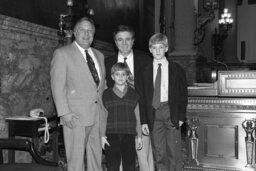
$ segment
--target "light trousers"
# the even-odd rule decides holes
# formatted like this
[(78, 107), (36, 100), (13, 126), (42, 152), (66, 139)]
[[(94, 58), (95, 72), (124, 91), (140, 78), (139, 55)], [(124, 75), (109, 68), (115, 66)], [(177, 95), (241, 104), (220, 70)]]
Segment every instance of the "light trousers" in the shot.
[(146, 136), (142, 135), (143, 147), (141, 150), (136, 150), (137, 152), (138, 160), (140, 171), (154, 171), (154, 164), (152, 148), (150, 136)]
[(102, 164), (101, 166), (102, 158), (102, 151), (100, 138), (99, 131), (99, 122), (98, 122), (93, 125), (88, 127), (77, 125), (75, 128), (71, 129), (63, 125), (64, 140), (67, 162), (67, 170), (70, 171), (85, 171), (84, 156), (86, 150), (87, 167), (86, 171), (102, 171)]

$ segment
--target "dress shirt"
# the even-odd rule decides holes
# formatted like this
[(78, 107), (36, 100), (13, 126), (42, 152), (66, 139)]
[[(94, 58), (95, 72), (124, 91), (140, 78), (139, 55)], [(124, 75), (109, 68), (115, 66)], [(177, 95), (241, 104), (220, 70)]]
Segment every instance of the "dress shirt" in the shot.
[(124, 58), (128, 58), (126, 60), (126, 62), (129, 68), (132, 75), (133, 77), (134, 75), (134, 58), (133, 51), (131, 51), (131, 52), (128, 56), (124, 56), (120, 53), (118, 53), (118, 61), (116, 62), (120, 62), (123, 63), (124, 62)]
[(155, 86), (155, 80), (157, 72), (158, 66), (159, 63), (163, 64), (161, 66), (161, 90), (160, 101), (163, 102), (167, 102), (168, 100), (168, 94), (169, 78), (169, 64), (168, 60), (165, 57), (160, 60), (155, 60), (154, 58), (153, 63), (153, 75), (154, 73), (153, 78), (154, 84)]
[[(89, 54), (92, 58), (93, 62), (94, 60), (96, 70), (97, 70), (98, 75), (100, 80), (101, 80), (100, 69), (99, 70), (99, 65), (98, 61), (95, 56), (94, 53), (93, 53), (91, 48), (88, 48), (87, 50)], [(75, 43), (82, 54), (86, 62), (87, 62), (86, 57), (85, 50), (87, 49), (82, 48), (76, 41)]]

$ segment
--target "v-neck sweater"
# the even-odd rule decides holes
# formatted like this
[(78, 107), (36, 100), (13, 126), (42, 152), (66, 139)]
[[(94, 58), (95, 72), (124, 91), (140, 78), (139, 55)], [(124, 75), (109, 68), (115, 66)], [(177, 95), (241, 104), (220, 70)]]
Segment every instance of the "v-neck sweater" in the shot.
[(103, 103), (105, 107), (108, 112), (107, 125), (106, 133), (109, 134), (132, 134), (136, 135), (136, 119), (134, 110), (138, 102), (139, 98), (139, 96), (135, 90), (129, 87), (128, 88), (126, 94), (121, 97), (120, 97), (116, 94), (115, 93), (112, 88), (109, 88), (103, 92)]

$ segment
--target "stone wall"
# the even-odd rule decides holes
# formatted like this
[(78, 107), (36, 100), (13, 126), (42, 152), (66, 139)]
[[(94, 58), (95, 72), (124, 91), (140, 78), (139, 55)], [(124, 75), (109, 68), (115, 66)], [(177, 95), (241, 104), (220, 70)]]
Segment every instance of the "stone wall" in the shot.
[[(55, 114), (55, 110), (52, 97), (51, 98), (49, 70), (50, 68), (50, 63), (54, 49), (58, 46), (57, 30), (9, 17), (0, 14), (0, 91), (0, 138), (8, 136), (7, 124), (4, 119), (5, 117), (16, 116), (21, 116), (28, 115), (30, 110), (34, 108), (43, 108), (46, 116), (51, 116)], [(16, 153), (16, 160), (19, 162), (30, 162), (31, 158), (29, 154), (22, 152)], [(4, 155), (4, 159), (6, 160), (6, 155)]]
[[(54, 49), (58, 46), (57, 30), (9, 17), (0, 14), (0, 76), (1, 80), (0, 85), (0, 120), (8, 116), (13, 116), (28, 115), (29, 111), (34, 108), (43, 108), (45, 111), (45, 115), (49, 116), (54, 114), (54, 107), (50, 89), (49, 80), (50, 82), (49, 73), (50, 63)], [(7, 136), (6, 132), (0, 132), (0, 137), (5, 137)]]

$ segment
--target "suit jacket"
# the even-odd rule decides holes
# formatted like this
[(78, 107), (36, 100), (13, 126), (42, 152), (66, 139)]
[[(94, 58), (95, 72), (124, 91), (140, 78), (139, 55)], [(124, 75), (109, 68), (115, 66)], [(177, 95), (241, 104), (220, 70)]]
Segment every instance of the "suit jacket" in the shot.
[[(140, 95), (141, 90), (138, 89), (142, 86), (138, 86), (141, 84), (142, 84), (142, 75), (143, 71), (148, 64), (152, 63), (152, 57), (143, 52), (133, 50), (134, 62), (134, 79), (135, 89)], [(108, 57), (105, 61), (106, 72), (106, 76), (107, 86), (109, 87), (113, 87), (114, 83), (114, 82), (111, 76), (111, 68), (118, 60), (118, 54), (113, 55), (115, 56)]]
[(101, 79), (98, 88), (94, 81), (88, 66), (82, 54), (79, 50), (74, 41), (72, 44), (65, 46), (55, 50), (53, 58), (51, 64), (51, 69), (50, 73), (51, 77), (51, 85), (53, 98), (57, 109), (58, 116), (62, 116), (71, 113), (75, 113), (79, 118), (80, 124), (84, 126), (90, 126), (99, 121), (100, 117), (104, 117), (105, 111), (102, 101), (102, 94), (105, 87), (105, 76), (104, 55), (96, 49), (92, 48), (92, 50), (98, 62), (100, 70), (99, 72)]
[[(169, 75), (168, 102), (170, 109), (170, 117), (172, 122), (176, 128), (179, 128), (179, 121), (185, 121), (186, 117), (187, 95), (187, 84), (185, 71), (176, 63), (169, 60)], [(153, 80), (153, 63), (146, 67), (144, 72), (143, 75), (143, 98), (140, 105), (142, 106), (141, 115), (141, 123), (144, 124), (148, 124), (150, 131), (151, 129), (152, 132), (155, 115), (155, 110), (152, 106), (153, 93), (154, 89)]]

